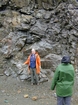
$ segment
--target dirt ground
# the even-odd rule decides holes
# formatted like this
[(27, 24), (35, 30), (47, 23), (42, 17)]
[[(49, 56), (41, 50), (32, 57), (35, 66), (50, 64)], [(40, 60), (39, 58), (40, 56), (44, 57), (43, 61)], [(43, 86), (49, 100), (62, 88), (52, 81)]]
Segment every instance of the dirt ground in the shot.
[[(56, 105), (56, 98), (55, 91), (51, 91), (50, 89), (51, 83), (51, 79), (49, 79), (49, 81), (44, 83), (40, 83), (40, 85), (39, 86), (35, 85), (31, 86), (30, 82), (26, 81), (21, 81), (17, 78), (7, 77), (3, 75), (4, 76), (0, 76), (0, 105)], [(76, 87), (74, 89), (74, 95), (72, 97), (72, 105), (78, 105), (78, 89), (77, 85), (78, 86), (77, 82), (78, 80), (76, 80), (77, 84), (76, 82)], [(34, 100), (31, 99), (35, 96), (38, 99), (34, 101)], [(25, 96), (28, 96), (26, 99)]]

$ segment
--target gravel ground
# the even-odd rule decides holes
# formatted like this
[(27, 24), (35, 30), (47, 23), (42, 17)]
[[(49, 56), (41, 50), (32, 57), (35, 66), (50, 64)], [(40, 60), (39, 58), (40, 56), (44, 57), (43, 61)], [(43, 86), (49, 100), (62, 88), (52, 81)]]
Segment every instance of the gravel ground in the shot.
[[(26, 81), (21, 81), (17, 78), (7, 77), (3, 75), (4, 76), (0, 76), (0, 105), (56, 105), (56, 98), (55, 91), (51, 91), (50, 89), (51, 83), (51, 79), (49, 79), (49, 81), (44, 83), (40, 83), (40, 85), (39, 86), (35, 85), (31, 86), (30, 82)], [(72, 105), (78, 105), (78, 83), (77, 85), (78, 81), (77, 82), (78, 78), (76, 78), (76, 82), (75, 85), (76, 87), (74, 89), (74, 95), (72, 97)], [(35, 97), (38, 99), (34, 101), (34, 100), (31, 99), (33, 98)]]

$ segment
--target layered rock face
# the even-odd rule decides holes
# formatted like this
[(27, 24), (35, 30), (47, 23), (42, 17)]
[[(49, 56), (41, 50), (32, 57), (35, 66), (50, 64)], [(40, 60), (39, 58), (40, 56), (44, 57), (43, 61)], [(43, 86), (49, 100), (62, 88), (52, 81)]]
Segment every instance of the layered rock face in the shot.
[[(78, 10), (77, 6), (73, 5), (72, 2), (70, 4), (67, 0), (67, 2), (64, 1), (62, 2), (59, 0), (56, 3), (56, 0), (21, 0), (3, 0), (1, 1), (0, 2), (0, 54), (1, 58), (0, 65), (0, 70), (1, 74), (4, 70), (4, 72), (7, 76), (11, 75), (14, 77), (20, 77), (20, 79), (29, 79), (29, 76), (26, 71), (27, 69), (26, 65), (24, 68), (22, 65), (27, 58), (30, 53), (32, 48), (35, 48), (38, 52), (41, 58), (42, 68), (40, 76), (41, 80), (42, 81), (43, 81), (42, 76), (46, 82), (47, 78), (46, 74), (52, 75), (52, 70), (53, 72), (58, 64), (59, 64), (62, 57), (62, 56), (67, 55), (71, 56), (71, 59), (74, 66), (77, 71), (78, 69), (78, 44)], [(22, 71), (23, 69), (23, 73)]]

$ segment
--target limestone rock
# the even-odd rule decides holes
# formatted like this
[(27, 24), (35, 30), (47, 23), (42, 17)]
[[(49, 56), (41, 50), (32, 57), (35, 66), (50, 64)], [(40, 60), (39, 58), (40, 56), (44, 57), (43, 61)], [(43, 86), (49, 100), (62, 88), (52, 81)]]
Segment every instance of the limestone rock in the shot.
[(37, 96), (33, 96), (32, 99), (34, 101), (35, 101), (39, 98)]
[(27, 94), (23, 96), (25, 97), (23, 98), (28, 98), (28, 94)]

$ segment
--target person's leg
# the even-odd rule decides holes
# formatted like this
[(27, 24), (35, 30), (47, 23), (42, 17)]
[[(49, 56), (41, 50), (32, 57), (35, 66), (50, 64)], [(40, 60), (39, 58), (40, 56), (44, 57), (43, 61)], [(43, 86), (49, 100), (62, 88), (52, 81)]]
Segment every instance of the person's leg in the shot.
[(65, 105), (71, 105), (71, 97), (65, 97), (64, 100)]
[(31, 67), (30, 69), (31, 75), (31, 83), (33, 86), (34, 80), (34, 71)]
[(64, 102), (64, 101), (63, 97), (61, 97), (57, 96), (57, 105), (65, 105), (63, 104)]
[(39, 80), (38, 75), (36, 72), (36, 68), (32, 69), (34, 70), (34, 74), (35, 78), (37, 84), (39, 84)]

